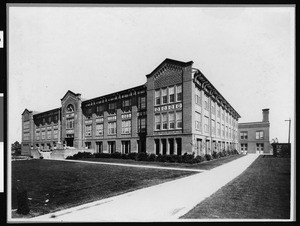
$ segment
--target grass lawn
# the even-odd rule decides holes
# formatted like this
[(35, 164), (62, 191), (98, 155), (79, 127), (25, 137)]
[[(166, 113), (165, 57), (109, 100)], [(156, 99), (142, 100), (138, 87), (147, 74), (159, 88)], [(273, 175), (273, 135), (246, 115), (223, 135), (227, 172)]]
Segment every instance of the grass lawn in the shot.
[[(48, 213), (71, 207), (93, 201), (98, 200), (141, 188), (146, 187), (193, 174), (195, 172), (152, 169), (127, 167), (81, 163), (33, 159), (35, 160), (12, 161), (12, 210), (17, 209), (17, 186), (21, 187), (27, 190), (29, 201), (30, 214), (25, 217), (30, 217)], [(11, 217), (24, 217), (17, 214), (14, 210)], [(45, 202), (49, 198), (49, 202)]]
[(259, 156), (259, 158), (245, 171), (239, 176), (231, 182), (206, 199), (185, 215), (180, 218), (185, 219), (215, 219), (217, 218), (224, 219), (290, 219), (290, 174), (291, 158), (275, 158), (272, 156)]
[(159, 162), (139, 161), (137, 161), (129, 159), (124, 159), (104, 158), (87, 158), (81, 159), (79, 160), (88, 161), (105, 162), (114, 163), (131, 164), (140, 165), (144, 165), (159, 166), (164, 167), (183, 168), (209, 170), (216, 167), (244, 156), (245, 155), (239, 154), (241, 155), (231, 155), (217, 159), (212, 160), (199, 163), (195, 164), (181, 163)]

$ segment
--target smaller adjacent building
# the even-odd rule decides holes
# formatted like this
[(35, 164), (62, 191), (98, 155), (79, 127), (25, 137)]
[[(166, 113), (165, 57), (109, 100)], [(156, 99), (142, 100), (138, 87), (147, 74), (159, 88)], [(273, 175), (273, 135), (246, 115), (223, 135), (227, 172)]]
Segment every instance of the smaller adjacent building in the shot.
[(272, 148), (270, 144), (269, 137), (270, 122), (269, 121), (269, 109), (262, 109), (263, 118), (261, 122), (256, 122), (238, 123), (239, 136), (240, 150), (242, 152), (253, 153), (264, 154), (268, 154), (271, 152)]

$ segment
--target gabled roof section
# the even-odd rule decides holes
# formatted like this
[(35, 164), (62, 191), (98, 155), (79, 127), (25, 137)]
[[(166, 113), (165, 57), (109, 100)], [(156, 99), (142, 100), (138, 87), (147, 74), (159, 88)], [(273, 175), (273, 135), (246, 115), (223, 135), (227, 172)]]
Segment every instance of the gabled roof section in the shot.
[(63, 100), (68, 94), (72, 94), (71, 95), (76, 97), (82, 95), (79, 93), (75, 94), (75, 93), (69, 90), (67, 92), (63, 97), (63, 98), (60, 99)]
[(32, 113), (32, 111), (31, 111), (26, 108), (23, 112), (22, 115), (24, 115), (25, 113), (29, 114), (27, 113)]
[(194, 62), (193, 61), (185, 62), (175, 60), (167, 58), (162, 62), (162, 63), (149, 74), (145, 76), (148, 78), (152, 76), (154, 74), (161, 68), (166, 64), (169, 64), (181, 67), (186, 67), (192, 65)]

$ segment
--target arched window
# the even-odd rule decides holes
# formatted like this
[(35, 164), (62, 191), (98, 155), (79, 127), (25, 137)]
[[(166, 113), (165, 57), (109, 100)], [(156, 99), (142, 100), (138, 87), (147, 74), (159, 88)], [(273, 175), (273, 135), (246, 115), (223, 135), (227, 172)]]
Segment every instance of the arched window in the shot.
[(74, 106), (71, 104), (70, 103), (67, 107), (67, 111), (68, 113), (73, 112), (74, 112)]

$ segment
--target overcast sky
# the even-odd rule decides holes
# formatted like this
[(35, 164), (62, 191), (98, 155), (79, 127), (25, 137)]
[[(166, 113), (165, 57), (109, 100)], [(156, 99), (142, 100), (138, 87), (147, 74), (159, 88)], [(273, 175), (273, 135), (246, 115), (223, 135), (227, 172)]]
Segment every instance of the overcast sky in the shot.
[(9, 7), (8, 69), (9, 133), (9, 143), (21, 140), (21, 115), (25, 108), (37, 111), (45, 111), (62, 106), (60, 100), (68, 90), (79, 93), (86, 99), (92, 98), (143, 84), (147, 81), (145, 75), (151, 72), (166, 58), (187, 62), (193, 60), (193, 66), (202, 72), (241, 116), (239, 122), (262, 121), (262, 109), (270, 108), (270, 140), (277, 137), (280, 142), (288, 142), (288, 122), (284, 122), (291, 117), (292, 121), (291, 139), (294, 139), (295, 66), (294, 8), (290, 7), (173, 7), (114, 7), (102, 6), (100, 7)]

